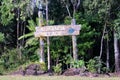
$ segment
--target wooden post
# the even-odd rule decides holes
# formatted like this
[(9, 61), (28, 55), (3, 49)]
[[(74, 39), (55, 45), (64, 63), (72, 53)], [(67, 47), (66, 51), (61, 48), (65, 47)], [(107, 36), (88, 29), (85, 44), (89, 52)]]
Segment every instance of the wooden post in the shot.
[[(42, 37), (40, 37), (40, 61), (41, 63), (45, 62), (44, 53), (44, 41)], [(43, 25), (43, 18), (42, 11), (38, 11), (39, 23), (39, 27), (42, 27)]]
[[(50, 57), (50, 43), (49, 36), (47, 36), (47, 55), (48, 59), (47, 57), (48, 61), (48, 72), (51, 68), (51, 64)], [(48, 0), (46, 0), (46, 23), (48, 27)]]
[[(78, 60), (77, 49), (77, 42), (75, 34), (74, 36), (73, 34), (72, 39), (73, 51), (73, 58), (74, 60)], [(72, 19), (71, 24), (73, 27), (76, 23), (75, 19)]]

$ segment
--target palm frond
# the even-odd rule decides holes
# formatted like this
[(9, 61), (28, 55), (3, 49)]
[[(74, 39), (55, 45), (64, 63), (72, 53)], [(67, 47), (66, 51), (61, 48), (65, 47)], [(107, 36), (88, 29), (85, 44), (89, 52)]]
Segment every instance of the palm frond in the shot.
[(24, 34), (24, 35), (19, 37), (18, 40), (25, 38), (30, 37), (34, 35), (34, 32), (30, 32), (32, 33)]

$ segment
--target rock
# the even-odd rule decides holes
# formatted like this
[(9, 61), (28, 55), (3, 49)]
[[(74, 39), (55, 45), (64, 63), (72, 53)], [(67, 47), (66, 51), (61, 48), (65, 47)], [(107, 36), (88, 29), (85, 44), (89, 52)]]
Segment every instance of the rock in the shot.
[(18, 68), (20, 69), (10, 74), (11, 75), (40, 75), (45, 74), (45, 71), (39, 70), (40, 69), (40, 65), (36, 64), (31, 64), (24, 69), (22, 67)]
[(39, 66), (35, 64), (32, 64), (27, 67), (26, 68), (26, 69), (37, 70), (35, 69)]
[(97, 74), (93, 74), (93, 77), (99, 77), (99, 75)]
[(36, 75), (36, 71), (34, 70), (28, 69), (25, 71), (25, 75)]
[(45, 73), (44, 71), (40, 71), (40, 70), (36, 72), (37, 75), (41, 75)]
[(80, 69), (72, 68), (67, 70), (62, 74), (66, 76), (71, 76), (78, 75), (80, 71), (78, 70)]
[(25, 75), (24, 70), (20, 70), (16, 71), (10, 74), (11, 75)]
[(86, 73), (81, 73), (78, 75), (83, 76), (88, 76), (88, 74)]

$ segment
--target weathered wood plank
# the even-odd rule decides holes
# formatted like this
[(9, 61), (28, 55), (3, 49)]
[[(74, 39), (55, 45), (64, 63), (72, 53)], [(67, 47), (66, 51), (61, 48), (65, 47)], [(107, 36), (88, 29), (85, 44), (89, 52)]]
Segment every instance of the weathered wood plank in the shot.
[(75, 26), (71, 25), (56, 25), (52, 26), (48, 26), (40, 27), (36, 27), (36, 32), (39, 31), (37, 32), (42, 31), (47, 31), (45, 32), (50, 31), (61, 31), (68, 30), (70, 28), (74, 28), (76, 30), (80, 30), (81, 26), (82, 25), (73, 25)]
[(48, 32), (36, 32), (34, 33), (35, 37), (46, 36), (62, 36), (75, 35), (79, 35), (79, 31), (75, 31), (71, 33), (70, 33), (67, 31), (50, 31)]

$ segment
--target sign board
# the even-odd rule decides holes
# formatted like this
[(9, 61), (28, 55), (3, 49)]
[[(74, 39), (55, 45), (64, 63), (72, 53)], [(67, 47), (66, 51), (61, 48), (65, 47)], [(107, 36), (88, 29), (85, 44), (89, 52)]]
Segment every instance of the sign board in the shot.
[(34, 33), (35, 35), (35, 37), (46, 36), (62, 36), (75, 35), (79, 35), (79, 33), (81, 25), (56, 25), (52, 26), (48, 26), (40, 27), (36, 27), (36, 32)]

